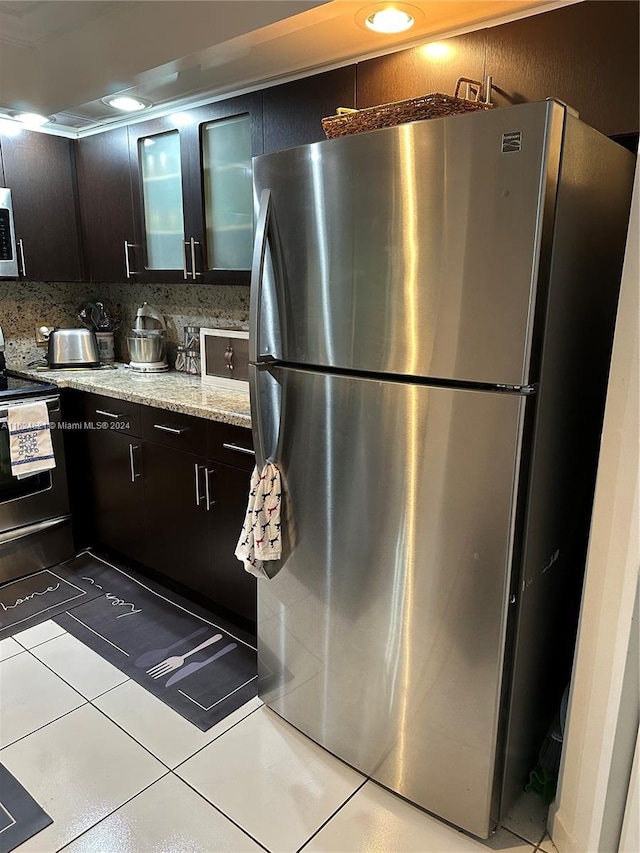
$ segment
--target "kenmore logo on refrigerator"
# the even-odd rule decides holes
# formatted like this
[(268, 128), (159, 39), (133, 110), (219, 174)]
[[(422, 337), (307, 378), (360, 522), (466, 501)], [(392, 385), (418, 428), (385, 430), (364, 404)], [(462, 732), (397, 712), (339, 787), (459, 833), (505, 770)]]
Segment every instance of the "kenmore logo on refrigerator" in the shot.
[(502, 136), (502, 153), (520, 152), (521, 150), (522, 131), (506, 132)]

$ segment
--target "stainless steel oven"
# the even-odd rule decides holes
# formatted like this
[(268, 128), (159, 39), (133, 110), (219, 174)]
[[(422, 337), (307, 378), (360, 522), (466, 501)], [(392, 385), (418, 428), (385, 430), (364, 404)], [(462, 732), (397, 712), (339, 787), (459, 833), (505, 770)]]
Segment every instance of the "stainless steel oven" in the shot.
[[(60, 398), (54, 387), (11, 377), (2, 377), (4, 383), (9, 382), (13, 387), (0, 390), (0, 583), (61, 562), (73, 556), (73, 544), (64, 452), (63, 433), (61, 427)], [(9, 432), (7, 426), (8, 407), (38, 400), (46, 402), (52, 427), (51, 431), (56, 467), (48, 471), (31, 475), (20, 479), (12, 475), (9, 451)]]

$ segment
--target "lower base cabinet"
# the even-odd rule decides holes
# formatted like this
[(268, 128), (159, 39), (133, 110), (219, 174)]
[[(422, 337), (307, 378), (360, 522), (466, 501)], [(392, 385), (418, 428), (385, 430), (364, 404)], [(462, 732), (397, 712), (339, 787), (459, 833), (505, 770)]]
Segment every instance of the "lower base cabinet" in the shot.
[(129, 436), (115, 432), (90, 429), (87, 434), (93, 498), (93, 527), (100, 542), (142, 563), (146, 563), (146, 547), (143, 482), (140, 471), (140, 442)]
[(147, 562), (149, 566), (188, 586), (207, 572), (211, 547), (206, 509), (202, 501), (204, 491), (200, 494), (205, 462), (190, 454), (145, 441), (143, 445), (144, 459), (145, 513), (147, 520)]
[(85, 423), (95, 426), (87, 430), (93, 511), (93, 526), (96, 542), (113, 549), (177, 581), (252, 622), (256, 622), (256, 578), (244, 571), (234, 552), (244, 519), (251, 470), (254, 463), (250, 430), (94, 395), (86, 394), (84, 408)]
[(212, 546), (209, 567), (200, 580), (202, 590), (211, 598), (215, 591), (205, 592), (213, 578), (217, 588), (224, 591), (225, 606), (251, 620), (256, 621), (256, 578), (246, 572), (234, 554), (244, 519), (248, 495), (250, 476), (248, 472), (239, 470), (222, 463), (209, 461), (208, 472), (211, 506), (208, 514), (209, 540)]

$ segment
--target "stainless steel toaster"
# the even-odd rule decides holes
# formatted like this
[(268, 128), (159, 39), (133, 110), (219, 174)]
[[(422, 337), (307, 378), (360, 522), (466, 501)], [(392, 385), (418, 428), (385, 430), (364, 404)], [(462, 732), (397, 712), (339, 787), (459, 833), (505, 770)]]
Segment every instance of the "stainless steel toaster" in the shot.
[(98, 344), (95, 334), (92, 330), (80, 328), (72, 329), (55, 329), (49, 334), (47, 360), (49, 368), (90, 367), (100, 367), (100, 362)]

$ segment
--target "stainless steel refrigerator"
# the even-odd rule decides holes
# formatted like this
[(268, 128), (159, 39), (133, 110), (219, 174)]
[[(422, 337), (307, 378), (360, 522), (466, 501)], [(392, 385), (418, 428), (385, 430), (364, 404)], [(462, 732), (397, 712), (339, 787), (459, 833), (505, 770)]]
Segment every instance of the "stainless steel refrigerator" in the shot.
[(559, 102), (550, 101), (415, 123), (322, 142), (253, 159), (257, 219), (251, 294), (250, 370), (254, 440), (258, 462), (272, 458), (282, 471), (284, 506), (282, 525), (285, 553), (258, 587), (259, 692), (265, 703), (309, 737), (377, 782), (461, 828), (486, 838), (526, 780), (569, 675), (573, 605), (579, 597), (633, 172), (634, 156), (586, 125)]

